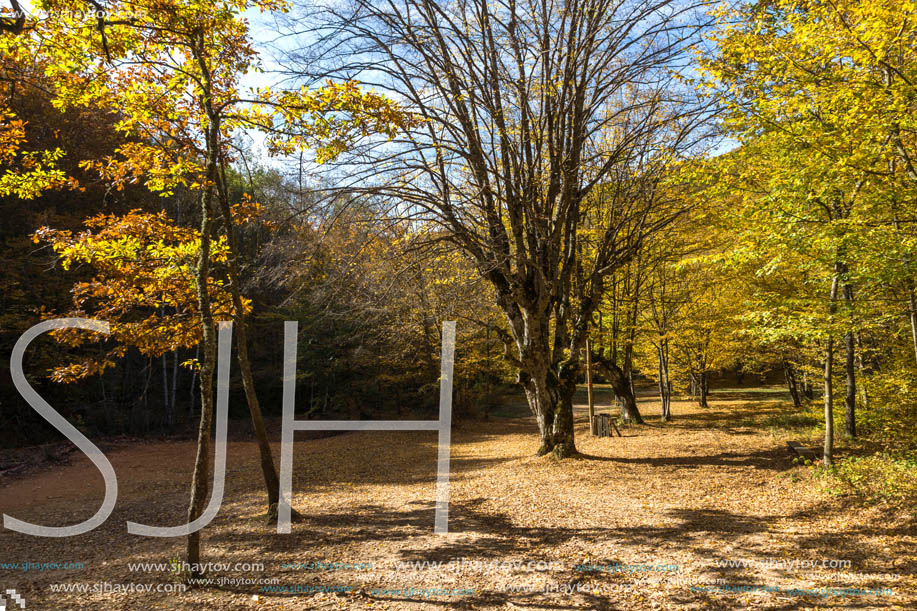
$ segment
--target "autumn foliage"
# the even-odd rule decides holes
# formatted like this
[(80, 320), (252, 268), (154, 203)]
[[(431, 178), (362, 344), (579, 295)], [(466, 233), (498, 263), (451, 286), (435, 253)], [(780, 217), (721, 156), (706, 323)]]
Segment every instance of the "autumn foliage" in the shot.
[[(163, 212), (156, 214), (133, 211), (123, 216), (99, 215), (85, 221), (87, 230), (74, 235), (71, 231), (42, 228), (35, 233), (34, 242), (50, 244), (64, 270), (84, 265), (92, 268), (92, 280), (75, 284), (72, 290), (73, 309), (65, 313), (45, 313), (49, 317), (82, 317), (109, 321), (110, 339), (115, 345), (102, 356), (56, 368), (51, 376), (57, 381), (70, 382), (89, 375), (96, 375), (116, 365), (131, 346), (147, 357), (158, 357), (164, 353), (195, 346), (201, 342), (201, 329), (196, 304), (194, 270), (200, 249), (200, 236), (195, 229), (175, 225)], [(211, 278), (208, 287), (216, 320), (231, 320), (232, 303), (222, 280)], [(92, 335), (71, 329), (55, 332), (56, 337), (72, 347), (99, 340)], [(227, 250), (225, 238), (211, 243), (210, 258), (215, 269), (226, 262)]]

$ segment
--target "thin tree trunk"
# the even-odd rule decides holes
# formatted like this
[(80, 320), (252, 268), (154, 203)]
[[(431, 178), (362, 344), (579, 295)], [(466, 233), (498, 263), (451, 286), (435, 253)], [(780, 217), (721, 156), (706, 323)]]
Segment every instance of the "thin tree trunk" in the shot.
[(857, 368), (860, 375), (858, 384), (863, 408), (868, 410), (869, 406), (869, 396), (867, 391), (866, 378), (868, 373), (867, 366), (863, 357), (864, 352), (862, 338), (859, 333), (856, 335), (857, 351)]
[(102, 402), (103, 406), (107, 404), (107, 397), (104, 380), (104, 370), (99, 376), (101, 394)]
[(247, 331), (247, 323), (243, 305), (240, 281), (238, 244), (232, 222), (225, 181), (221, 168), (221, 179), (218, 183), (219, 194), (218, 201), (227, 240), (228, 256), (229, 286), (233, 304), (238, 360), (246, 398), (259, 449), (261, 466), (267, 494), (268, 515), (272, 515), (272, 507), (277, 504), (279, 497), (279, 481), (254, 384), (248, 352)]
[(592, 366), (591, 349), (591, 342), (588, 337), (586, 340), (586, 374), (589, 422), (591, 435), (596, 436), (595, 417), (595, 412), (593, 392)]
[[(205, 178), (208, 184), (203, 188), (200, 201), (201, 207), (200, 250), (195, 280), (202, 334), (203, 352), (200, 376), (201, 414), (198, 432), (197, 452), (195, 460), (188, 513), (188, 523), (194, 522), (202, 513), (205, 500), (208, 494), (210, 439), (214, 408), (213, 393), (213, 383), (216, 354), (216, 338), (208, 284), (210, 273), (210, 245), (212, 225), (214, 186), (218, 181), (217, 166), (219, 155), (220, 124), (218, 116), (210, 108), (210, 90), (206, 87), (202, 95), (210, 123), (206, 131), (206, 147), (207, 153)], [(200, 530), (188, 534), (186, 543), (187, 561), (191, 567), (200, 567)], [(202, 52), (198, 49), (193, 49), (204, 74), (209, 74)]]
[[(629, 341), (624, 350), (622, 374), (627, 387), (627, 394), (633, 400), (636, 395), (633, 374), (633, 343)], [(623, 398), (621, 406), (622, 411), (621, 414), (625, 419), (633, 416), (633, 412), (636, 411), (635, 401), (633, 411), (628, 405), (626, 398), (619, 393), (617, 387), (615, 387), (615, 392), (617, 396)], [(642, 419), (638, 421), (642, 424)]]
[[(831, 466), (833, 462), (834, 421), (833, 412), (833, 384), (832, 375), (834, 351), (834, 342), (830, 332), (826, 341), (824, 371), (824, 399), (825, 421), (825, 434), (823, 454), (823, 458), (825, 466)], [(831, 286), (829, 311), (833, 314), (836, 308), (836, 302), (838, 290), (840, 264), (836, 264)]]
[(173, 352), (172, 382), (170, 403), (171, 407), (169, 425), (171, 428), (174, 424), (174, 415), (177, 403), (177, 391), (179, 367), (179, 352), (177, 347)]
[(672, 386), (669, 369), (669, 356), (668, 343), (666, 339), (664, 350), (664, 370), (666, 395), (665, 408), (665, 416), (664, 420), (667, 421), (671, 420), (671, 408)]
[(150, 383), (152, 366), (151, 363), (151, 358), (146, 359), (146, 365), (143, 369), (142, 372), (144, 376), (144, 386), (141, 395), (140, 401), (146, 409), (148, 402), (148, 395)]
[(658, 382), (657, 384), (660, 396), (661, 406), (661, 414), (663, 421), (667, 420), (666, 415), (665, 388), (665, 381), (663, 373), (663, 361), (661, 343), (657, 348), (657, 376)]
[(833, 338), (829, 337), (826, 341), (826, 354), (824, 368), (824, 399), (825, 421), (825, 434), (823, 454), (824, 463), (827, 467), (833, 464), (833, 441), (834, 437), (833, 432), (834, 423), (833, 410), (833, 386), (832, 379), (833, 357)]
[(908, 292), (908, 302), (909, 316), (911, 328), (911, 333), (915, 359), (915, 363), (917, 363), (917, 299), (915, 299), (915, 293), (913, 287), (909, 285)]
[[(845, 433), (848, 438), (856, 438), (856, 420), (855, 416), (856, 400), (856, 360), (855, 337), (852, 330), (848, 330), (845, 335), (845, 360), (846, 382), (845, 413)], [(843, 285), (843, 294), (848, 310), (853, 310), (853, 287), (846, 281)], [(844, 271), (847, 271), (845, 266)]]
[(802, 393), (804, 397), (808, 400), (814, 400), (814, 391), (812, 385), (809, 380), (808, 373), (803, 368), (802, 375)]
[[(144, 382), (144, 387), (142, 393), (142, 402), (143, 408), (141, 414), (142, 424), (138, 425), (136, 415), (132, 419), (131, 428), (133, 432), (147, 434), (147, 415), (149, 412), (149, 391), (153, 374), (152, 357), (149, 357), (144, 371), (146, 375)], [(135, 414), (134, 409), (131, 414)]]
[(659, 378), (659, 386), (661, 402), (661, 418), (665, 423), (671, 419), (670, 403), (671, 399), (671, 383), (669, 379), (668, 362), (667, 340), (661, 339), (657, 347)]
[[(900, 127), (895, 121), (892, 126), (891, 135), (897, 153), (896, 157), (889, 158), (888, 164), (891, 175), (896, 175), (897, 162), (901, 162), (907, 174), (913, 180), (917, 180), (917, 172), (908, 153), (901, 140)], [(917, 363), (917, 300), (913, 280), (909, 277), (906, 281), (906, 287), (908, 295), (908, 310), (911, 329), (912, 344), (916, 363)], [(900, 222), (897, 209), (898, 205), (897, 198), (893, 195), (890, 201), (893, 213), (893, 222), (896, 232), (900, 232)], [(890, 87), (893, 80), (893, 75), (891, 67), (886, 65), (884, 69), (886, 80), (886, 86)], [(906, 255), (905, 262), (910, 263), (912, 258)]]
[(172, 417), (169, 388), (168, 371), (168, 365), (166, 353), (164, 351), (161, 356), (161, 362), (163, 386), (163, 392), (164, 408), (166, 415), (166, 427), (171, 428)]
[[(195, 384), (197, 383), (198, 373), (198, 368), (196, 365), (192, 371), (192, 377), (190, 387), (189, 410), (188, 414), (190, 422), (193, 418), (194, 409), (196, 402)], [(195, 362), (199, 364), (200, 354), (200, 344), (195, 345), (195, 353), (194, 358)]]
[(798, 385), (795, 373), (795, 369), (791, 363), (785, 358), (782, 359), (783, 368), (788, 389), (794, 404), (795, 408), (799, 409), (802, 404)]
[[(197, 452), (192, 480), (191, 493), (188, 514), (189, 523), (200, 517), (208, 492), (210, 440), (213, 412), (213, 376), (216, 353), (216, 347), (210, 298), (208, 291), (211, 215), (212, 187), (207, 187), (202, 196), (201, 247), (197, 268), (196, 285), (203, 339), (203, 356), (200, 369), (201, 414), (198, 432)], [(200, 566), (200, 530), (188, 534), (187, 540), (187, 562), (191, 567)], [(208, 177), (213, 180), (215, 171), (215, 161), (211, 158), (208, 162)], [(209, 138), (214, 138), (212, 127)]]
[(639, 299), (641, 284), (641, 278), (639, 274), (640, 258), (638, 257), (634, 265), (634, 269), (632, 285), (632, 303), (630, 309), (625, 312), (627, 331), (623, 352), (622, 367), (623, 374), (629, 389), (627, 394), (630, 398), (630, 402), (625, 398), (621, 399), (621, 416), (623, 420), (632, 419), (640, 424), (644, 423), (636, 406), (635, 398), (636, 394), (633, 375), (633, 348), (636, 337), (636, 329), (639, 312)]
[(856, 372), (855, 349), (855, 341), (853, 331), (848, 331), (845, 335), (845, 347), (846, 357), (845, 361), (846, 379), (845, 418), (845, 433), (848, 438), (856, 438), (855, 406), (856, 404)]
[(703, 371), (700, 375), (700, 406), (704, 408), (708, 408), (709, 386), (709, 372)]

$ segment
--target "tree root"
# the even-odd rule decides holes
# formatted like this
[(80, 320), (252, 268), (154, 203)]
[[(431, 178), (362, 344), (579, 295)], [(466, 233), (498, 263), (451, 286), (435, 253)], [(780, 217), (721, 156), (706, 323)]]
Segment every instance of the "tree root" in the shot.
[[(278, 503), (272, 503), (268, 510), (264, 521), (269, 525), (276, 525), (279, 519), (278, 510)], [(291, 523), (300, 523), (305, 520), (304, 516), (291, 507)]]

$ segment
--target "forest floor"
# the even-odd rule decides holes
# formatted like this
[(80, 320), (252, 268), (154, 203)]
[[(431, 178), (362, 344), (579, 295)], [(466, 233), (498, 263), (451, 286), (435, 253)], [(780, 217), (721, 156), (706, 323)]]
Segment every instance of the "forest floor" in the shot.
[[(293, 506), (306, 518), (285, 535), (264, 524), (264, 496), (255, 443), (229, 442), (226, 490), (219, 516), (202, 531), (203, 561), (229, 564), (208, 574), (217, 584), (179, 593), (167, 592), (175, 583), (163, 569), (132, 570), (128, 563), (164, 563), (183, 556), (183, 539), (138, 537), (127, 533), (125, 521), (167, 526), (183, 522), (195, 449), (193, 442), (124, 443), (104, 448), (119, 478), (118, 502), (107, 522), (87, 534), (65, 538), (38, 538), (0, 529), (0, 563), (82, 563), (84, 568), (0, 569), (0, 591), (16, 589), (30, 609), (482, 609), (556, 610), (561, 609), (917, 609), (917, 518), (907, 511), (828, 495), (810, 468), (794, 464), (784, 444), (795, 433), (777, 427), (789, 409), (779, 388), (715, 390), (709, 409), (701, 409), (686, 401), (673, 401), (674, 422), (660, 423), (650, 395), (640, 400), (648, 425), (621, 429), (624, 437), (590, 438), (583, 409), (578, 410), (577, 445), (582, 457), (563, 461), (533, 457), (538, 438), (530, 418), (502, 418), (454, 425), (448, 535), (434, 535), (436, 432), (357, 432), (295, 443)], [(83, 454), (74, 452), (65, 464), (0, 481), (0, 510), (19, 519), (45, 525), (75, 524), (97, 512), (105, 489), (101, 475)], [(112, 592), (129, 584), (152, 587), (152, 592)], [(93, 592), (55, 592), (59, 585), (97, 589)], [(825, 588), (854, 589), (839, 594)]]

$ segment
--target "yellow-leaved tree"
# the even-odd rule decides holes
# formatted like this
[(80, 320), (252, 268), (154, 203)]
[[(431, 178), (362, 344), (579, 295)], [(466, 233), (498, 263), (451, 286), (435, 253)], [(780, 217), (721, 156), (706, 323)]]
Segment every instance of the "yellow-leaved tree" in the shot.
[[(249, 11), (286, 11), (285, 0), (174, 0), (107, 3), (105, 15), (85, 21), (82, 0), (43, 0), (35, 8), (61, 16), (52, 20), (25, 19), (24, 32), (14, 40), (4, 39), (2, 51), (18, 58), (42, 56), (46, 74), (55, 87), (55, 103), (62, 109), (91, 104), (119, 112), (118, 129), (131, 138), (109, 158), (86, 160), (83, 167), (95, 169), (116, 188), (131, 182), (143, 182), (150, 190), (166, 195), (181, 186), (197, 194), (201, 223), (196, 242), (193, 282), (202, 348), (200, 369), (201, 417), (188, 520), (199, 517), (205, 500), (213, 405), (213, 384), (216, 344), (214, 321), (219, 310), (210, 288), (215, 231), (221, 229), (227, 276), (226, 293), (230, 296), (243, 384), (260, 449), (269, 509), (276, 506), (280, 487), (252, 379), (248, 358), (244, 299), (240, 289), (240, 272), (226, 177), (227, 166), (233, 161), (231, 141), (239, 129), (261, 129), (273, 151), (283, 153), (302, 147), (316, 148), (319, 162), (333, 157), (360, 137), (378, 134), (391, 137), (400, 128), (417, 122), (413, 115), (382, 95), (361, 90), (356, 82), (328, 83), (321, 89), (274, 90), (265, 88), (244, 91), (242, 77), (260, 68), (245, 13)], [(199, 567), (199, 531), (188, 535), (188, 563)]]

